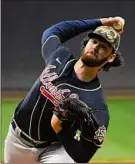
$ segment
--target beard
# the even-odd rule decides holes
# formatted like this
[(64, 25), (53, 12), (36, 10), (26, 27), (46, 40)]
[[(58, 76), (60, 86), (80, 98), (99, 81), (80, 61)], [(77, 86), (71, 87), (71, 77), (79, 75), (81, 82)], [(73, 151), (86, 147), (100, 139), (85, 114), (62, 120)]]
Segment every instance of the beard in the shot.
[(100, 59), (94, 59), (85, 55), (84, 53), (81, 57), (81, 62), (82, 60), (83, 64), (89, 67), (98, 67), (102, 65), (108, 58), (109, 57), (107, 57)]

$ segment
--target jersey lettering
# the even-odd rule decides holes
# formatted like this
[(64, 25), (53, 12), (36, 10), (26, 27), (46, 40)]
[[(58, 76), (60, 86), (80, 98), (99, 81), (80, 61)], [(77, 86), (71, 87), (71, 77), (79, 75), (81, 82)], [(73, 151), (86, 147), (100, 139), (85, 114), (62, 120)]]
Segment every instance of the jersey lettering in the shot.
[(65, 98), (67, 98), (65, 97), (71, 93), (72, 92), (68, 89), (60, 89), (58, 90), (56, 86), (54, 86), (52, 82), (50, 82), (58, 78), (58, 76), (56, 72), (54, 72), (54, 69), (57, 67), (53, 65), (48, 65), (42, 73), (40, 77), (40, 81), (41, 81), (43, 85), (40, 88), (41, 94), (48, 98), (52, 103), (56, 105), (59, 102)]

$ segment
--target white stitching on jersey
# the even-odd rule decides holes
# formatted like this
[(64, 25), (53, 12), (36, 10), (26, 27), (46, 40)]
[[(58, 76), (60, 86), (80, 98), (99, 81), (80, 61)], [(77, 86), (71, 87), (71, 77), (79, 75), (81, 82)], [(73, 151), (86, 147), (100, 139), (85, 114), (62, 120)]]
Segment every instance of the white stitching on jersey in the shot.
[(40, 124), (43, 113), (47, 103), (48, 99), (47, 98), (42, 109), (41, 114), (39, 119), (38, 128), (38, 138), (40, 141)]
[[(101, 88), (101, 83), (100, 86), (94, 89), (92, 89), (90, 90), (77, 87), (74, 86), (66, 83), (62, 83), (58, 85), (57, 86), (57, 87), (63, 85), (63, 84), (66, 85), (70, 86), (77, 89), (87, 91), (93, 91), (97, 90)], [(63, 70), (58, 77), (59, 79), (60, 75), (61, 77), (66, 68), (69, 63), (77, 59), (73, 59), (69, 61), (68, 61), (63, 69)]]
[[(72, 87), (80, 90), (89, 91), (95, 91), (101, 88), (101, 83), (100, 86), (94, 89), (92, 89), (90, 90), (77, 87), (71, 85), (66, 83), (62, 83), (57, 86), (57, 87), (61, 85), (62, 84), (63, 85), (64, 84)], [(73, 59), (69, 61), (68, 61), (63, 69), (63, 70), (58, 77), (59, 79), (60, 75), (61, 77), (66, 68), (69, 63), (77, 59)]]
[(95, 91), (101, 88), (101, 83), (100, 86), (94, 89), (90, 89), (90, 90), (77, 87), (74, 86), (67, 83), (62, 83), (56, 86), (57, 87), (58, 87), (62, 85), (67, 85), (73, 88), (86, 91)]
[(73, 59), (69, 61), (68, 61), (62, 71), (58, 77), (59, 79), (60, 75), (61, 77), (66, 68), (69, 63), (77, 59)]
[(81, 133), (81, 137), (88, 141), (89, 142), (93, 142), (97, 147), (101, 147), (101, 144), (95, 144), (97, 143), (92, 140), (85, 138)]
[(16, 125), (21, 132), (22, 133), (31, 140), (36, 143), (39, 143), (37, 144), (48, 142), (46, 141), (39, 141), (32, 138), (23, 131), (20, 129), (15, 120), (13, 120)]
[(59, 39), (59, 40), (61, 39), (57, 36), (55, 35), (51, 35), (53, 36), (48, 37), (43, 44), (41, 48), (41, 54), (43, 54), (43, 48), (44, 46), (50, 38), (55, 37)]
[(39, 96), (37, 101), (36, 101), (35, 105), (31, 114), (30, 120), (29, 133), (30, 138), (31, 136), (31, 126), (33, 114), (37, 105), (38, 102), (40, 98), (40, 96)]

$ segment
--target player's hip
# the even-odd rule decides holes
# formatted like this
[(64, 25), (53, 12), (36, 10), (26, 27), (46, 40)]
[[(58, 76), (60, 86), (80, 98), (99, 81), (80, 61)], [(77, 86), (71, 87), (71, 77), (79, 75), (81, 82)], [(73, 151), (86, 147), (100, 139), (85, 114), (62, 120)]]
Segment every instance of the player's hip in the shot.
[(17, 124), (15, 120), (13, 119), (10, 126), (12, 127), (12, 131), (17, 138), (27, 145), (31, 147), (40, 148), (44, 148), (48, 146), (52, 141), (47, 140), (45, 141), (39, 141), (34, 139), (28, 135), (23, 131), (22, 131), (18, 125)]

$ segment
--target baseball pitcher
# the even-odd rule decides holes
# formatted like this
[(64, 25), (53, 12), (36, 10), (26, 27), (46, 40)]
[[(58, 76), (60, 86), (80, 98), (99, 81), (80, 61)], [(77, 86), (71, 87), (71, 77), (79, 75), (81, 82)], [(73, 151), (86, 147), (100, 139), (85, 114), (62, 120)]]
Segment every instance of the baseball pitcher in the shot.
[[(14, 113), (5, 142), (5, 155), (4, 157), (5, 163), (28, 163), (75, 163), (73, 162), (82, 163), (87, 163), (101, 146), (105, 138), (109, 122), (109, 111), (104, 97), (103, 90), (98, 77), (98, 73), (100, 70), (109, 71), (111, 67), (116, 67), (122, 65), (124, 60), (119, 52), (120, 38), (121, 33), (123, 32), (124, 24), (121, 24), (121, 28), (115, 30), (114, 25), (121, 22), (117, 17), (109, 17), (109, 18), (78, 20), (74, 20), (61, 22), (54, 25), (44, 31), (41, 41), (42, 47), (42, 55), (45, 62), (45, 67), (41, 74), (35, 82), (27, 94), (17, 106)], [(64, 46), (63, 43), (80, 34), (90, 30), (86, 38), (82, 41), (80, 58), (78, 60), (74, 58), (74, 56), (70, 49)]]

